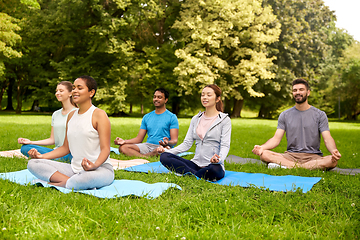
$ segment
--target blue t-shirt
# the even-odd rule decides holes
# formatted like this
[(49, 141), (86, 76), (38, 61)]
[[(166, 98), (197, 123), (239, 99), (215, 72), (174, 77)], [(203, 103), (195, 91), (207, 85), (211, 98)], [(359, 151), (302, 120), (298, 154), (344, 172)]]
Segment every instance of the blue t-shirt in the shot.
[(141, 129), (147, 130), (147, 143), (155, 144), (159, 144), (159, 140), (163, 140), (164, 137), (168, 137), (170, 140), (170, 129), (179, 129), (178, 119), (177, 119), (176, 115), (167, 110), (163, 113), (161, 114), (157, 114), (156, 115), (155, 110), (143, 116), (142, 122), (140, 128)]

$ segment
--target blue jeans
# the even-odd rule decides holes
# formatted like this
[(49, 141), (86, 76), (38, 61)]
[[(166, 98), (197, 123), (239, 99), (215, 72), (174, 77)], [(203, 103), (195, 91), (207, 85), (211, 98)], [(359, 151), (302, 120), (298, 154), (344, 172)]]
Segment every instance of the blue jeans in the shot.
[(165, 167), (171, 171), (174, 171), (178, 173), (183, 174), (189, 172), (195, 175), (200, 178), (202, 178), (208, 180), (219, 180), (223, 178), (225, 174), (225, 172), (220, 164), (211, 164), (211, 163), (207, 166), (202, 168), (200, 167), (196, 164), (191, 161), (170, 153), (165, 152), (163, 153), (162, 153), (160, 157), (160, 161)]
[(113, 166), (108, 163), (103, 164), (96, 169), (91, 171), (87, 171), (83, 170), (78, 173), (74, 173), (72, 169), (71, 164), (44, 159), (32, 159), (28, 161), (27, 168), (33, 175), (42, 180), (49, 182), (51, 177), (55, 172), (59, 172), (71, 178), (67, 180), (65, 188), (77, 190), (84, 189), (88, 189), (99, 188), (110, 185), (114, 179), (114, 173)]
[[(26, 156), (29, 157), (28, 152), (30, 149), (35, 148), (40, 154), (44, 154), (52, 151), (54, 150), (46, 147), (45, 147), (37, 145), (27, 144), (29, 145), (22, 145), (21, 149), (21, 153)], [(72, 157), (71, 153), (68, 154), (60, 158), (53, 159), (53, 160), (57, 161), (70, 163), (72, 158)]]

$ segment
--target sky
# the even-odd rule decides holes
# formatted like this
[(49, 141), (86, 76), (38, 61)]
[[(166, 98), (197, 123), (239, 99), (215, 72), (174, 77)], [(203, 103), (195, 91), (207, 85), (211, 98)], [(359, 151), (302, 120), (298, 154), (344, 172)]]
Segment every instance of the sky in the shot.
[(337, 17), (336, 27), (344, 29), (346, 29), (349, 34), (353, 36), (355, 40), (360, 41), (360, 29), (359, 25), (360, 21), (360, 0), (323, 0), (326, 6), (329, 6), (330, 10), (335, 11), (335, 14)]

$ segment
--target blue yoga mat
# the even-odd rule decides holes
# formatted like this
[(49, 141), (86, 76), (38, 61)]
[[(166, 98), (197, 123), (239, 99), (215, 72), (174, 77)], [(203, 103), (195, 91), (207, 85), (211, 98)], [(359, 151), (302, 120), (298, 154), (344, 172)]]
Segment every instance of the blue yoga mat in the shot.
[(114, 152), (116, 154), (120, 155), (119, 149), (118, 148), (110, 147), (110, 151)]
[[(118, 148), (110, 147), (110, 151), (114, 152), (115, 154), (119, 155), (121, 154)], [(179, 156), (184, 156), (188, 155), (195, 154), (194, 152), (185, 152), (177, 154)]]
[[(223, 185), (236, 186), (248, 187), (253, 186), (261, 188), (269, 189), (271, 191), (281, 191), (286, 192), (291, 191), (295, 191), (299, 188), (305, 193), (310, 190), (313, 186), (315, 184), (321, 180), (321, 177), (305, 177), (289, 175), (283, 176), (275, 176), (266, 174), (258, 173), (249, 173), (229, 171), (225, 171), (225, 177), (218, 181), (212, 183)], [(149, 163), (140, 165), (126, 168), (123, 170), (129, 171), (138, 172), (142, 172), (167, 173), (171, 172), (166, 168), (159, 162), (153, 162)]]
[(116, 180), (110, 185), (99, 189), (93, 190), (73, 190), (55, 186), (46, 183), (42, 181), (36, 181), (36, 177), (30, 173), (27, 169), (19, 171), (6, 173), (0, 173), (0, 178), (2, 179), (11, 181), (21, 185), (34, 184), (38, 185), (40, 184), (46, 187), (51, 187), (56, 189), (63, 193), (78, 192), (86, 194), (92, 195), (99, 198), (113, 198), (126, 196), (131, 195), (152, 199), (156, 198), (162, 194), (166, 190), (171, 187), (181, 190), (181, 187), (173, 183), (162, 183), (162, 182), (151, 184), (136, 180)]

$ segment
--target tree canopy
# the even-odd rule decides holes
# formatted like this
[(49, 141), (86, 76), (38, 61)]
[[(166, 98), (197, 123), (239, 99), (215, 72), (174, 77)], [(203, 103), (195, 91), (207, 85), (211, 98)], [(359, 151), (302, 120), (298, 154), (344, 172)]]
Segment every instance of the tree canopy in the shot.
[(336, 17), (321, 0), (304, 1), (290, 0), (186, 0), (154, 0), (150, 1), (136, 0), (38, 0), (9, 0), (11, 4), (0, 2), (0, 103), (5, 94), (8, 109), (12, 109), (12, 99), (16, 99), (18, 112), (23, 111), (22, 102), (30, 102), (51, 108), (57, 105), (53, 93), (57, 82), (64, 80), (72, 81), (80, 75), (91, 75), (98, 81), (99, 90), (94, 103), (116, 117), (132, 111), (134, 106), (142, 108), (151, 107), (151, 97), (155, 88), (164, 87), (170, 91), (170, 108), (175, 113), (193, 111), (199, 107), (198, 94), (205, 84), (216, 83), (222, 88), (226, 111), (234, 117), (239, 117), (244, 103), (248, 107), (259, 110), (259, 117), (275, 117), (278, 110), (290, 103), (290, 82), (295, 78), (306, 78), (317, 92), (314, 96), (317, 104), (331, 114), (335, 112), (334, 101), (327, 94), (334, 90), (348, 91), (344, 88), (340, 88), (335, 76), (341, 75), (342, 87), (351, 82), (354, 76), (349, 73), (356, 71), (356, 61), (351, 60), (351, 69), (341, 64), (345, 51), (354, 41), (350, 35), (335, 26)]

